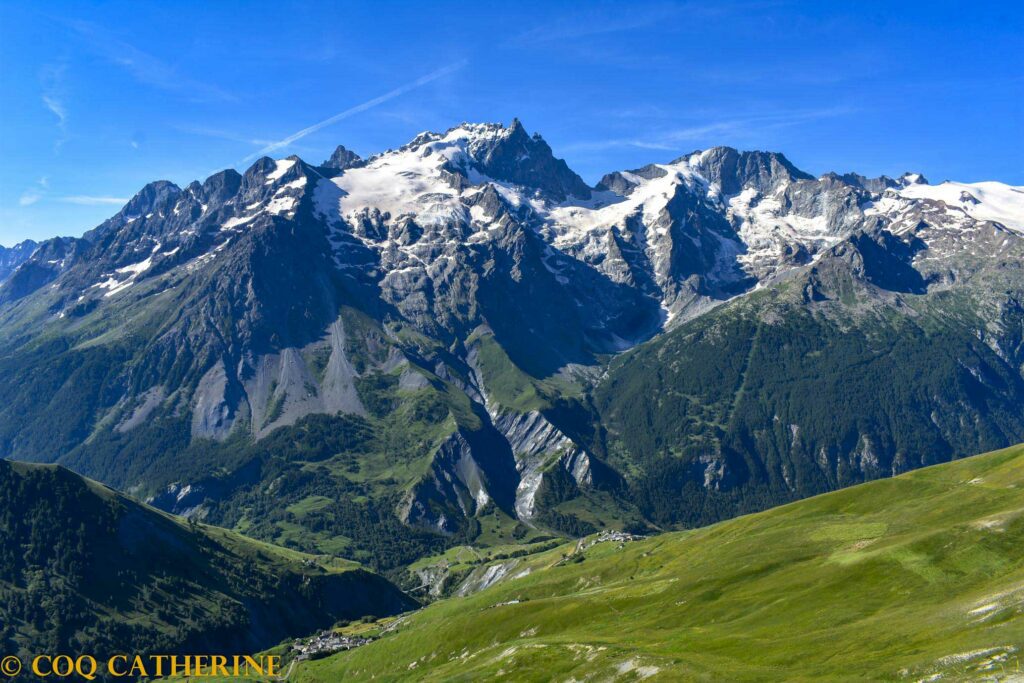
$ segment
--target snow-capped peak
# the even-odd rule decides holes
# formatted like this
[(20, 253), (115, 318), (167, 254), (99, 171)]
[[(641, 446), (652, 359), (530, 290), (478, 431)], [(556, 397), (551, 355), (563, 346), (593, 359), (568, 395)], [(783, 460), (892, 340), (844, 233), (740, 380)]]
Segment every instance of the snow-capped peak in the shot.
[(899, 186), (904, 187), (912, 185), (928, 184), (928, 182), (922, 174), (911, 172), (906, 172), (897, 181)]
[(426, 131), (420, 133), (409, 143), (404, 147), (415, 148), (438, 142), (454, 143), (461, 140), (463, 149), (467, 149), (470, 145), (498, 141), (506, 139), (522, 128), (521, 123), (515, 118), (512, 123), (507, 127), (500, 123), (476, 123), (464, 122), (441, 133)]
[(536, 191), (555, 203), (570, 197), (589, 199), (592, 190), (562, 161), (554, 158), (550, 148), (539, 135), (529, 136), (519, 121), (515, 120), (508, 126), (490, 123), (477, 124), (465, 123), (441, 133), (422, 133), (400, 149), (379, 154), (327, 181), (338, 189), (324, 188), (318, 192), (318, 205), (322, 214), (332, 216), (335, 212), (331, 204), (337, 201), (337, 212), (343, 217), (374, 210), (395, 218), (405, 215), (414, 215), (421, 226), (466, 217), (468, 212), (459, 197), (486, 183), (527, 190), (517, 201)]

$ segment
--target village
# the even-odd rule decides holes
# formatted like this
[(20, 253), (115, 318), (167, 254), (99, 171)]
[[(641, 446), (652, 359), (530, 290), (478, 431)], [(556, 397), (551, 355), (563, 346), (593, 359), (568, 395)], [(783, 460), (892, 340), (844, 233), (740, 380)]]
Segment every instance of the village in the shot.
[(301, 661), (323, 657), (341, 651), (353, 649), (371, 643), (372, 639), (361, 637), (343, 635), (334, 631), (325, 630), (308, 639), (296, 639), (292, 645), (292, 650), (298, 653), (295, 661)]
[(620, 549), (625, 543), (643, 540), (646, 536), (615, 530), (603, 530), (597, 536), (589, 538), (583, 538), (578, 541), (575, 551), (577, 553), (582, 551), (599, 543), (612, 542), (619, 543)]

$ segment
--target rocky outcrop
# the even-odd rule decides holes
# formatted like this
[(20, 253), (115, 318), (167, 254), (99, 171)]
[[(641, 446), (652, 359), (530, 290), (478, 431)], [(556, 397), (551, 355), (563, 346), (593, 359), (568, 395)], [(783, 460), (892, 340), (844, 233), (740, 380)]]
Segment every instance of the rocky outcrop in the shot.
[(520, 479), (516, 491), (515, 508), (518, 519), (529, 520), (535, 515), (535, 498), (546, 471), (553, 467), (561, 467), (571, 474), (576, 483), (584, 486), (592, 483), (590, 455), (538, 412), (519, 413), (504, 411), (492, 415), (494, 426), (507, 440), (514, 454)]
[(546, 473), (553, 467), (564, 468), (579, 486), (590, 486), (593, 480), (591, 456), (546, 419), (541, 412), (518, 413), (505, 411), (491, 416), (495, 433), (501, 440), (500, 449), (493, 440), (487, 445), (481, 433), (454, 432), (437, 447), (428, 475), (415, 485), (399, 507), (399, 517), (407, 523), (452, 532), (458, 529), (462, 518), (472, 516), (493, 501), (519, 520), (529, 520), (535, 516), (535, 497)]
[(428, 473), (407, 495), (398, 510), (399, 517), (408, 524), (431, 527), (444, 532), (454, 532), (459, 528), (462, 517), (472, 516), (491, 501), (486, 474), (469, 442), (463, 434), (457, 431), (438, 446)]
[(695, 169), (705, 178), (719, 187), (721, 192), (726, 195), (737, 194), (746, 188), (752, 188), (763, 193), (772, 190), (783, 184), (799, 180), (813, 180), (812, 176), (798, 169), (781, 153), (753, 151), (749, 152), (742, 152), (729, 147), (714, 147), (708, 150), (681, 158), (677, 162), (683, 159), (696, 157)]
[(518, 119), (514, 119), (507, 128), (499, 126), (493, 127), (493, 134), (479, 136), (466, 148), (479, 171), (492, 178), (540, 190), (556, 201), (563, 201), (570, 197), (585, 199), (590, 198), (591, 190), (581, 178), (567, 166), (564, 160), (555, 158), (550, 147), (539, 134), (529, 135)]
[(473, 570), (470, 574), (459, 586), (455, 594), (460, 597), (470, 595), (486, 589), (513, 575), (520, 562), (517, 558), (506, 561), (497, 562), (485, 565)]
[(340, 171), (360, 165), (363, 161), (360, 156), (342, 145), (338, 145), (332, 154), (331, 157), (322, 163), (320, 167)]

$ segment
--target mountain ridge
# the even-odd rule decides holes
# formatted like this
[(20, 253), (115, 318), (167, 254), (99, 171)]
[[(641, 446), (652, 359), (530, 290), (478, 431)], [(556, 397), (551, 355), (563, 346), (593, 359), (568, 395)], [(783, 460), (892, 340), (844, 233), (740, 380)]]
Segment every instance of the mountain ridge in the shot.
[(23, 263), (30, 258), (35, 250), (39, 247), (39, 243), (30, 239), (26, 239), (10, 247), (5, 247), (0, 244), (0, 284), (4, 281)]
[[(930, 443), (929, 458), (954, 458), (1021, 439), (1021, 413), (1023, 191), (997, 183), (927, 185), (913, 173), (896, 180), (802, 173), (781, 154), (717, 147), (632, 171), (615, 172), (590, 189), (543, 141), (513, 124), (463, 124), (362, 160), (340, 147), (324, 165), (262, 157), (243, 173), (228, 169), (182, 188), (164, 181), (149, 184), (113, 217), (82, 237), (46, 242), (0, 288), (1, 454), (64, 463), (177, 510), (231, 524), (250, 523), (244, 506), (270, 507), (257, 493), (260, 483), (287, 482), (295, 506), (317, 496), (357, 496), (366, 508), (325, 507), (302, 519), (283, 516), (260, 532), (307, 549), (325, 541), (364, 553), (350, 526), (372, 518), (380, 531), (396, 520), (450, 540), (493, 526), (500, 537), (537, 526), (572, 534), (603, 526), (700, 523), (894, 471), (864, 463), (909, 462), (906, 443)], [(906, 379), (925, 420), (909, 404), (862, 410), (841, 425), (824, 426), (814, 409), (788, 424), (816, 437), (804, 443), (779, 431), (779, 410), (794, 402), (785, 387), (829, 357), (807, 337), (808, 356), (789, 356), (784, 338), (812, 328), (863, 355), (862, 364), (829, 367), (866, 391), (876, 386), (889, 349), (908, 347), (964, 376), (950, 391), (927, 391), (923, 375)], [(606, 387), (622, 384), (625, 359), (635, 357), (676, 385), (619, 406)], [(288, 443), (306, 439), (319, 415), (355, 439), (315, 458)], [(726, 350), (721, 375), (736, 378), (730, 386), (688, 386), (686, 377), (700, 378), (717, 345)], [(708, 357), (695, 357), (672, 340), (694, 334), (709, 340)], [(972, 405), (973, 428), (953, 438), (956, 405)], [(764, 405), (749, 403), (754, 376), (773, 388)], [(644, 423), (670, 430), (641, 438), (632, 430)], [(843, 385), (833, 381), (820, 403), (839, 401)], [(913, 422), (915, 433), (896, 438), (890, 424)], [(734, 329), (743, 343), (719, 343), (721, 329)], [(782, 339), (776, 349), (759, 346), (760, 338)], [(276, 434), (279, 452), (260, 446)], [(949, 339), (951, 353), (927, 340)], [(667, 426), (681, 416), (684, 431)]]
[(234, 647), (248, 652), (275, 645), (283, 638), (302, 635), (312, 628), (330, 626), (338, 620), (405, 611), (416, 604), (386, 580), (351, 563), (296, 553), (229, 532), (167, 515), (60, 467), (0, 461), (0, 519), (4, 520), (6, 547), (0, 555), (0, 592), (4, 597), (0, 612), (0, 642), (10, 654), (38, 655), (38, 648), (87, 651), (101, 660), (126, 650), (142, 653), (176, 653), (221, 652)]

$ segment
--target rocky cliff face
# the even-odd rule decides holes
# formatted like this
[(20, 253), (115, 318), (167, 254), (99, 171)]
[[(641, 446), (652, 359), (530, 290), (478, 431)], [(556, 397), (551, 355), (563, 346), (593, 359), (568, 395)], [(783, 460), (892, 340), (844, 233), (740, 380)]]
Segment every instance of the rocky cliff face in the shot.
[(519, 480), (515, 496), (515, 512), (520, 519), (529, 520), (535, 515), (535, 499), (546, 470), (552, 467), (563, 467), (578, 485), (588, 486), (592, 483), (590, 456), (583, 447), (576, 443), (544, 417), (538, 410), (525, 413), (502, 411), (492, 415), (495, 427), (506, 439), (515, 457)]

